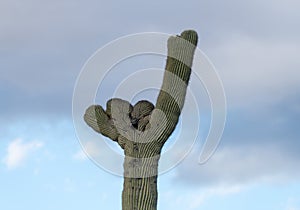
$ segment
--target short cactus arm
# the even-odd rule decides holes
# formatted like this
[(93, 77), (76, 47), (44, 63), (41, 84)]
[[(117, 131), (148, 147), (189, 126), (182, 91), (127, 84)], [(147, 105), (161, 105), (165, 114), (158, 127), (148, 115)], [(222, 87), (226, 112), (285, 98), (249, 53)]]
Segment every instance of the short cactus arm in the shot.
[(106, 105), (106, 111), (99, 105), (93, 105), (89, 107), (86, 111), (84, 115), (84, 119), (87, 124), (97, 132), (113, 140), (118, 142), (123, 149), (124, 144), (123, 139), (120, 143), (121, 137), (120, 133), (116, 124), (116, 118), (120, 122), (126, 121), (127, 117), (129, 120), (129, 115), (132, 110), (132, 105), (128, 102), (124, 100), (116, 98), (113, 98), (108, 101)]
[(164, 114), (166, 118), (166, 124), (163, 126), (164, 130), (158, 141), (163, 144), (168, 138), (174, 130), (178, 121), (184, 103), (186, 92), (187, 87), (190, 77), (193, 58), (195, 49), (198, 41), (198, 37), (196, 32), (191, 30), (187, 31), (182, 32), (180, 36), (173, 36), (169, 38), (168, 43), (168, 56), (166, 65), (165, 70), (163, 82), (156, 104), (155, 109), (161, 110)]
[(86, 111), (84, 117), (85, 122), (94, 130), (99, 133), (100, 133), (105, 136), (108, 137), (114, 141), (117, 141), (117, 139), (119, 135), (116, 129), (113, 124), (112, 120), (110, 118), (104, 110), (100, 105), (91, 105)]

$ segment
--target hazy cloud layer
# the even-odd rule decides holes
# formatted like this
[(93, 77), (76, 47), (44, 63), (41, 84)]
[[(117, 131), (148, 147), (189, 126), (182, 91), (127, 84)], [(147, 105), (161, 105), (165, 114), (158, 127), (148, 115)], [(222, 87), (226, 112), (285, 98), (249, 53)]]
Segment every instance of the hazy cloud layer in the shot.
[[(1, 126), (4, 131), (16, 121), (20, 121), (24, 118), (48, 118), (52, 115), (71, 117), (71, 100), (76, 78), (83, 64), (94, 51), (105, 44), (123, 35), (147, 31), (155, 31), (171, 33), (178, 33), (185, 28), (193, 28), (200, 33), (200, 47), (209, 57), (216, 67), (224, 84), (228, 102), (228, 116), (226, 128), (220, 149), (212, 159), (204, 166), (198, 166), (196, 161), (185, 161), (178, 169), (178, 179), (202, 184), (213, 183), (239, 183), (265, 179), (272, 180), (279, 177), (294, 178), (300, 176), (296, 166), (300, 159), (298, 153), (300, 147), (299, 140), (300, 136), (298, 127), (300, 115), (299, 97), (300, 81), (300, 65), (298, 57), (300, 45), (299, 14), (300, 2), (295, 0), (279, 1), (275, 0), (257, 1), (204, 1), (193, 0), (184, 2), (164, 1), (155, 1), (142, 2), (137, 0), (120, 2), (92, 1), (88, 3), (81, 1), (60, 1), (42, 2), (34, 0), (0, 1), (0, 92), (2, 100), (0, 106)], [(38, 144), (29, 144), (18, 140), (12, 141), (5, 160), (6, 165), (18, 166)], [(78, 153), (75, 158), (84, 158), (83, 153)]]
[(276, 183), (289, 182), (299, 180), (300, 176), (299, 164), (300, 160), (299, 150), (300, 146), (300, 134), (298, 127), (300, 117), (299, 106), (299, 100), (293, 99), (288, 99), (270, 107), (261, 109), (257, 108), (248, 111), (245, 109), (230, 111), (227, 118), (227, 123), (221, 143), (213, 156), (205, 165), (198, 165), (198, 159), (200, 151), (200, 146), (196, 146), (193, 153), (188, 156), (179, 166), (175, 168), (177, 175), (175, 181), (179, 181), (185, 183), (189, 183), (191, 186), (196, 185), (237, 185), (250, 184), (262, 182)]
[[(5, 1), (1, 3), (0, 21), (1, 63), (1, 95), (8, 99), (4, 102), (4, 107), (20, 103), (24, 104), (24, 109), (12, 109), (10, 114), (15, 114), (44, 107), (43, 112), (64, 112), (70, 109), (72, 93), (76, 77), (87, 58), (98, 48), (117, 37), (131, 33), (147, 31), (159, 31), (173, 33), (178, 33), (185, 28), (194, 28), (200, 33), (201, 37), (200, 47), (205, 51), (216, 65), (224, 82), (230, 105), (244, 103), (258, 105), (262, 103), (277, 101), (287, 94), (299, 87), (299, 74), (297, 70), (300, 65), (297, 58), (297, 53), (300, 45), (299, 36), (299, 27), (295, 27), (299, 16), (298, 12), (299, 3), (295, 1), (266, 1), (238, 2), (234, 1), (224, 2), (199, 2), (194, 0), (187, 2), (185, 7), (178, 3), (169, 1), (160, 2), (154, 1), (143, 3), (137, 1), (108, 3), (104, 1), (92, 1), (91, 3), (67, 1), (40, 2), (32, 0), (22, 1)], [(184, 10), (185, 16), (176, 15), (180, 10)], [(108, 11), (115, 11), (117, 15), (113, 13)], [(10, 112), (8, 108), (5, 113)]]
[(197, 156), (195, 155), (189, 158), (176, 168), (177, 176), (175, 180), (184, 182), (193, 185), (197, 184), (207, 186), (205, 185), (219, 186), (217, 185), (226, 186), (250, 184), (263, 182), (276, 183), (280, 183), (288, 181), (297, 180), (300, 178), (300, 171), (298, 165), (299, 165), (300, 157), (296, 158), (287, 151), (284, 151), (275, 146), (263, 144), (259, 146), (233, 147), (226, 147), (218, 150), (210, 160), (206, 164), (202, 165), (197, 164)]
[(299, 93), (300, 81), (300, 73), (298, 70), (300, 66), (299, 60), (297, 56), (300, 46), (300, 40), (280, 40), (276, 41), (272, 40), (256, 39), (247, 35), (235, 35), (226, 42), (221, 44), (208, 53), (212, 54), (212, 58), (219, 71), (221, 77), (225, 87), (226, 94), (228, 98), (229, 108), (234, 107), (242, 107), (248, 109), (258, 109), (273, 106), (278, 103), (281, 103), (289, 97), (293, 97)]

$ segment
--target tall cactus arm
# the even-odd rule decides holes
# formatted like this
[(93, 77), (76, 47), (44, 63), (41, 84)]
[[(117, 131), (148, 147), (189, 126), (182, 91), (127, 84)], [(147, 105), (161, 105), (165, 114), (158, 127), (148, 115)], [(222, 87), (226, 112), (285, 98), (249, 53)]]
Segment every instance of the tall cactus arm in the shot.
[[(163, 129), (162, 134), (158, 140), (160, 143), (164, 143), (168, 138), (174, 130), (178, 121), (184, 103), (186, 92), (187, 87), (190, 77), (192, 64), (194, 53), (198, 40), (198, 36), (196, 32), (191, 30), (183, 31), (180, 36), (173, 36), (169, 38), (168, 43), (168, 55), (165, 70), (163, 82), (156, 104), (155, 109), (161, 110), (166, 117), (166, 121), (163, 128), (156, 128), (159, 129)], [(151, 125), (151, 119), (150, 122)]]

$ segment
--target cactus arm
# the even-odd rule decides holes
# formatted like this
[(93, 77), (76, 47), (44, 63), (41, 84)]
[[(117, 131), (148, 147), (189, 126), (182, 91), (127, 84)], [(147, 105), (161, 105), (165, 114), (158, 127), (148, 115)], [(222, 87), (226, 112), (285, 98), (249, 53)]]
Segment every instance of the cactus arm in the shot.
[(86, 111), (84, 115), (84, 119), (87, 124), (95, 131), (107, 137), (108, 137), (114, 141), (117, 141), (119, 135), (114, 125), (113, 126), (113, 122), (111, 119), (103, 109), (100, 105), (91, 105)]
[[(168, 43), (168, 54), (163, 82), (160, 92), (157, 99), (155, 109), (161, 110), (164, 114), (166, 118), (166, 123), (163, 127), (164, 130), (158, 141), (163, 144), (173, 132), (177, 124), (184, 103), (186, 92), (187, 87), (190, 77), (193, 58), (195, 49), (198, 41), (198, 37), (196, 31), (189, 30), (182, 32), (180, 36), (173, 36), (169, 38)], [(158, 126), (157, 129), (163, 129)], [(151, 119), (150, 122), (151, 125)]]
[(116, 98), (113, 98), (107, 101), (106, 107), (106, 111), (99, 105), (93, 105), (89, 107), (86, 111), (84, 115), (84, 119), (87, 124), (94, 130), (99, 133), (109, 138), (114, 141), (118, 142), (123, 149), (126, 142), (125, 138), (121, 136), (120, 132), (130, 129), (129, 123), (130, 123), (129, 119), (129, 115), (132, 110), (132, 105), (128, 102), (124, 100)]

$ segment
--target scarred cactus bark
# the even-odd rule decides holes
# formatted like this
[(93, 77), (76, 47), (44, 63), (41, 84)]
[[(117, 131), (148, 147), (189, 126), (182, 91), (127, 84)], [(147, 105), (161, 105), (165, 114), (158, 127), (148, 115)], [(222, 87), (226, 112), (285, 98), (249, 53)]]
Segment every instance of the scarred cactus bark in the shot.
[(87, 124), (97, 132), (117, 142), (124, 151), (125, 156), (124, 165), (124, 183), (122, 195), (122, 210), (157, 210), (157, 186), (158, 164), (162, 147), (174, 130), (177, 124), (184, 103), (187, 87), (191, 73), (191, 69), (194, 53), (198, 39), (197, 32), (190, 30), (181, 33), (181, 36), (173, 36), (168, 39), (168, 56), (162, 85), (155, 107), (151, 102), (144, 100), (140, 101), (133, 106), (128, 102), (124, 100), (116, 98), (111, 99), (107, 102), (105, 111), (100, 105), (92, 105), (85, 112), (84, 119)]

